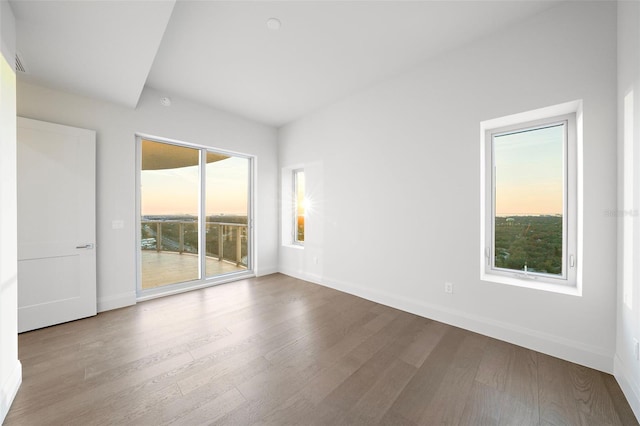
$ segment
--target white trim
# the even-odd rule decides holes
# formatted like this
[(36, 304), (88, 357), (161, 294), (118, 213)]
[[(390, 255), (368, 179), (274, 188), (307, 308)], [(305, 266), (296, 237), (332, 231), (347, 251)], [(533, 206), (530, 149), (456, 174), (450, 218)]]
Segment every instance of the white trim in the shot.
[(150, 140), (154, 142), (158, 142), (181, 146), (196, 149), (203, 149), (215, 152), (215, 153), (229, 156), (247, 158), (252, 158), (255, 156), (248, 154), (244, 153), (230, 150), (222, 149), (206, 145), (185, 141), (150, 135), (138, 132), (133, 135), (137, 138), (143, 139)]
[(575, 296), (581, 296), (582, 294), (581, 286), (573, 286), (561, 284), (555, 284), (547, 282), (534, 280), (533, 279), (529, 280), (524, 278), (518, 278), (495, 274), (486, 273), (483, 268), (481, 275), (481, 281), (504, 284), (531, 289), (551, 292)]
[[(207, 174), (206, 165), (207, 150), (201, 149), (198, 153), (198, 173), (199, 177), (198, 186), (198, 223), (197, 227), (198, 237), (198, 277), (206, 278), (206, 225), (207, 227), (205, 199), (206, 201), (206, 188)], [(141, 211), (137, 211), (141, 218)], [(249, 222), (251, 218), (247, 217), (247, 222)], [(218, 238), (221, 239), (223, 235), (219, 235)], [(202, 255), (203, 249), (204, 247), (204, 255)], [(142, 283), (142, 280), (140, 280), (140, 287)], [(142, 289), (138, 290), (142, 293)], [(140, 174), (143, 173), (141, 169)]]
[(128, 306), (135, 305), (136, 303), (136, 291), (130, 291), (132, 292), (121, 293), (114, 295), (103, 297), (99, 297), (97, 301), (97, 309), (98, 313), (111, 310), (117, 309)]
[(296, 226), (296, 210), (295, 171), (304, 171), (305, 165), (301, 163), (295, 165), (283, 167), (280, 170), (280, 217), (279, 221), (280, 225), (280, 238), (279, 245), (283, 247), (295, 247), (300, 249), (304, 249), (304, 242), (295, 242)]
[(564, 115), (574, 113), (581, 115), (582, 109), (582, 100), (576, 100), (560, 104), (551, 106), (501, 117), (483, 121), (481, 132), (484, 133), (487, 129), (503, 127), (509, 126), (518, 123), (531, 121), (548, 117)]
[(3, 424), (22, 382), (22, 366), (20, 361), (16, 359), (12, 372), (7, 376), (7, 380), (0, 386), (0, 424)]
[(257, 169), (257, 156), (246, 156), (248, 163), (248, 191), (247, 198), (248, 202), (247, 219), (247, 234), (248, 238), (247, 255), (247, 269), (254, 272), (254, 275), (258, 264), (257, 241), (258, 227), (256, 226), (257, 210), (257, 190), (258, 186), (256, 178), (258, 174)]
[(640, 423), (640, 386), (638, 382), (633, 380), (633, 376), (629, 374), (624, 364), (617, 354), (614, 359), (614, 369), (613, 374), (621, 388), (621, 389), (637, 419)]
[(142, 136), (137, 134), (134, 136), (135, 156), (135, 174), (134, 178), (135, 184), (135, 207), (134, 218), (135, 230), (134, 251), (136, 258), (136, 271), (134, 287), (135, 299), (141, 290), (142, 280), (142, 264), (141, 241), (142, 237), (141, 222), (141, 180), (142, 158)]
[(259, 227), (257, 219), (259, 217), (258, 212), (258, 169), (259, 165), (257, 156), (250, 157), (249, 174), (249, 209), (248, 214), (249, 216), (247, 220), (249, 240), (248, 243), (248, 253), (249, 255), (247, 267), (251, 270), (258, 276), (259, 262), (258, 252), (259, 232)]
[(295, 244), (291, 243), (293, 244), (283, 244), (282, 247), (284, 248), (288, 248), (296, 250), (304, 250), (304, 246), (300, 244)]
[(454, 309), (449, 309), (382, 291), (374, 290), (342, 281), (311, 275), (281, 267), (281, 273), (357, 296), (388, 306), (474, 332), (543, 353), (608, 373), (613, 373), (613, 354), (599, 348), (569, 339), (527, 328)]

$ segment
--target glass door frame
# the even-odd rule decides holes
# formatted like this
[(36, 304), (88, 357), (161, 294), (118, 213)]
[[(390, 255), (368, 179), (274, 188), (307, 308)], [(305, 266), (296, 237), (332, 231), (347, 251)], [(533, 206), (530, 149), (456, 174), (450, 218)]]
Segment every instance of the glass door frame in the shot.
[[(135, 133), (136, 162), (136, 209), (135, 213), (136, 235), (136, 301), (142, 301), (230, 282), (255, 276), (254, 268), (255, 260), (255, 238), (254, 217), (255, 207), (255, 156), (191, 143), (139, 133)], [(141, 204), (142, 140), (146, 140), (199, 150), (199, 177), (198, 224), (198, 279), (147, 289), (142, 288), (142, 246), (141, 242), (142, 234), (141, 227), (142, 223)], [(247, 224), (247, 264), (245, 270), (227, 273), (209, 277), (206, 276), (206, 255), (207, 251), (206, 242), (206, 174), (207, 152), (246, 159), (248, 163)]]

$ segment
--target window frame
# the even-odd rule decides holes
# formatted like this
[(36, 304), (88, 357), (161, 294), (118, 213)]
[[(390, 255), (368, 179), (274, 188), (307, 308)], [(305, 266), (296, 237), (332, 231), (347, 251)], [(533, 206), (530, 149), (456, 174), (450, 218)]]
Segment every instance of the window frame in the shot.
[[(293, 211), (292, 217), (293, 221), (292, 238), (292, 244), (299, 246), (304, 246), (304, 239), (302, 240), (299, 239), (298, 225), (298, 211), (299, 207), (298, 200), (298, 187), (299, 185), (298, 180), (298, 176), (301, 174), (306, 177), (304, 174), (304, 168), (297, 168), (292, 170), (292, 180), (293, 192), (292, 196), (293, 200)], [(306, 184), (306, 178), (305, 181)]]
[[(136, 179), (136, 270), (136, 301), (143, 301), (155, 298), (239, 280), (248, 277), (255, 276), (255, 271), (257, 260), (257, 245), (255, 244), (257, 232), (255, 224), (256, 207), (256, 193), (257, 183), (256, 179), (257, 159), (254, 155), (231, 151), (209, 146), (142, 133), (135, 133)], [(142, 189), (141, 184), (142, 160), (142, 144), (143, 140), (199, 150), (199, 165), (200, 171), (198, 181), (199, 188), (198, 225), (198, 249), (205, 247), (205, 254), (199, 260), (199, 266), (198, 279), (152, 288), (142, 289), (141, 226)], [(247, 248), (247, 264), (245, 270), (216, 275), (207, 276), (205, 267), (206, 245), (205, 239), (206, 227), (206, 220), (200, 220), (206, 217), (206, 210), (204, 201), (206, 197), (206, 172), (205, 169), (207, 152), (248, 159), (247, 228), (248, 243)]]
[[(581, 291), (579, 279), (579, 199), (579, 157), (581, 132), (579, 126), (581, 122), (581, 102), (575, 102), (492, 120), (481, 123), (482, 154), (482, 185), (481, 280), (563, 293), (579, 295)], [(553, 126), (564, 123), (565, 136), (563, 146), (563, 221), (562, 276), (533, 272), (524, 272), (495, 267), (495, 203), (496, 197), (494, 137)]]

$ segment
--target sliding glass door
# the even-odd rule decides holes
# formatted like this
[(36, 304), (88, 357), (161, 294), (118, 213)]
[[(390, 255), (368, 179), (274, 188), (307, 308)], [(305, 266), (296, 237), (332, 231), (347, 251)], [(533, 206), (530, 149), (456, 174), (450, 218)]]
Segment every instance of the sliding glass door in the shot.
[(206, 277), (212, 277), (226, 272), (247, 269), (248, 264), (248, 241), (249, 237), (248, 228), (249, 207), (247, 194), (249, 193), (249, 159), (238, 157), (228, 157), (220, 161), (206, 163), (206, 256), (208, 260), (205, 265)]
[(251, 270), (251, 234), (249, 226), (251, 216), (250, 195), (251, 159), (198, 147), (147, 139), (138, 138), (140, 156), (139, 191), (140, 221), (139, 251), (140, 281), (138, 288), (139, 295), (165, 292), (167, 288), (179, 288), (204, 285), (222, 277), (228, 278)]

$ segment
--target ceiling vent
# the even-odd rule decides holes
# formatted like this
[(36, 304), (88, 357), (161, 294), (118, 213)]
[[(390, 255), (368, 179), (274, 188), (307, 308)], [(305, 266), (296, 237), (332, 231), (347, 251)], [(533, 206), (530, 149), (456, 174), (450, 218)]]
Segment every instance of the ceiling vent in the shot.
[(20, 53), (16, 53), (15, 61), (16, 69), (17, 72), (26, 73), (26, 70), (24, 61)]

